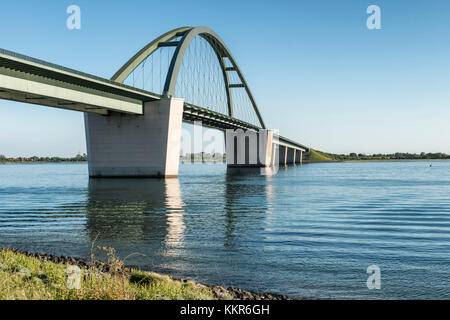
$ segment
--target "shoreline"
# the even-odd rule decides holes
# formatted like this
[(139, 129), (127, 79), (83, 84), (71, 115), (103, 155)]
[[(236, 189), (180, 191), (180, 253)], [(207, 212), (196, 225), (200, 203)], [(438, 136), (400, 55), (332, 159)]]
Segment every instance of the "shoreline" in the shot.
[[(358, 159), (350, 159), (348, 160), (303, 160), (303, 164), (312, 163), (327, 163), (350, 162), (427, 162), (432, 161), (430, 162), (443, 161), (450, 161), (450, 159), (364, 159), (366, 160)], [(0, 165), (7, 164), (80, 164), (89, 163), (86, 161), (66, 161), (52, 162), (0, 162)], [(180, 160), (180, 163), (222, 163), (226, 164), (226, 162), (219, 160), (207, 160), (201, 161), (203, 160), (190, 161)]]
[(305, 160), (304, 159), (303, 164), (312, 163), (335, 163), (354, 162), (429, 162), (446, 161), (450, 161), (450, 159), (374, 159), (360, 160), (356, 159), (354, 160)]
[[(207, 289), (212, 293), (213, 299), (220, 300), (304, 300), (305, 298), (295, 297), (270, 293), (261, 293), (244, 290), (232, 287), (225, 287), (217, 285), (207, 285), (192, 280), (176, 278), (166, 274), (162, 274), (139, 268), (135, 266), (124, 266), (121, 266), (121, 272), (130, 276), (134, 272), (162, 279), (169, 279), (174, 283), (181, 285), (188, 284), (192, 285), (199, 289)], [(67, 265), (77, 266), (83, 270), (94, 269), (102, 274), (113, 275), (117, 270), (114, 265), (96, 260), (91, 261), (75, 257), (61, 256), (39, 252), (26, 251), (12, 248), (0, 248), (0, 253), (9, 252), (22, 256), (36, 259), (43, 263), (49, 263), (60, 266)], [(0, 259), (0, 267), (3, 266)]]
[(0, 165), (5, 164), (75, 164), (88, 163), (88, 161), (53, 161), (55, 162), (49, 161), (31, 161), (11, 162), (5, 161), (7, 162), (0, 162)]
[(450, 159), (372, 159), (374, 160), (371, 159), (367, 160), (343, 160), (343, 162), (426, 162), (433, 161), (431, 162), (442, 161), (450, 161)]

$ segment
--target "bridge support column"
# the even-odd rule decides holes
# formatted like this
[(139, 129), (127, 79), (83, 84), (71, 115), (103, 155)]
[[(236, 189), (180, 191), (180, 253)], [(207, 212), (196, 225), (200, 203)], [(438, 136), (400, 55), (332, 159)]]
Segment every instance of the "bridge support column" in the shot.
[(295, 158), (296, 150), (292, 148), (287, 148), (286, 163), (289, 164), (295, 164)]
[(300, 163), (301, 165), (301, 159), (302, 151), (300, 150), (296, 150), (295, 159), (295, 163)]
[(288, 148), (284, 146), (280, 145), (278, 146), (279, 150), (279, 164), (285, 166), (286, 166), (287, 162), (287, 150)]
[(172, 98), (144, 103), (144, 115), (131, 115), (112, 112), (109, 116), (104, 116), (85, 113), (85, 128), (86, 134), (90, 177), (174, 177), (178, 175), (183, 107), (183, 99)]

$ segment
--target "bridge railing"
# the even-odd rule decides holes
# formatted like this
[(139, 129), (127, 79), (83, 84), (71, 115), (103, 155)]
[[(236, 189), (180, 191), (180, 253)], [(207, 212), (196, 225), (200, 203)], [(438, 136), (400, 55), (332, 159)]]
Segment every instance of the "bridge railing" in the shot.
[(122, 83), (111, 80), (80, 71), (62, 66), (57, 64), (52, 63), (25, 55), (8, 50), (0, 48), (0, 54), (2, 54), (13, 57), (30, 62), (45, 66), (51, 68), (70, 73), (83, 77), (98, 81), (103, 82), (117, 86), (142, 93), (149, 94), (159, 97), (161, 97), (161, 95), (131, 86), (126, 85)]

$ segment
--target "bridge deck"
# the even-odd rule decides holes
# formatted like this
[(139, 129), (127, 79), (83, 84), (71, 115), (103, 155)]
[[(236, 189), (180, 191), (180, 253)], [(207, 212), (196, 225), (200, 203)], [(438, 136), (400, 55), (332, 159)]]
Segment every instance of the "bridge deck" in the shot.
[[(143, 114), (143, 102), (153, 101), (162, 98), (161, 95), (133, 87), (114, 81), (51, 63), (7, 50), (0, 49), (0, 99), (4, 99), (65, 109), (106, 115), (111, 111), (134, 114)], [(259, 127), (232, 117), (197, 106), (185, 103), (183, 115), (183, 120), (187, 122), (201, 121), (203, 125), (213, 128), (224, 130), (229, 129), (239, 129), (259, 131)], [(280, 136), (279, 144), (293, 148), (308, 151), (308, 147)]]

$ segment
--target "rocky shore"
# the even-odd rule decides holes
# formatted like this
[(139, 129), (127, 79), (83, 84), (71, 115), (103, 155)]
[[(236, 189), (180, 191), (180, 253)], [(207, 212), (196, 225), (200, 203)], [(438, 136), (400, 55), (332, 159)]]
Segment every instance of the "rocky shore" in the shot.
[[(81, 268), (95, 268), (101, 272), (106, 273), (111, 273), (111, 266), (106, 263), (97, 260), (93, 261), (78, 258), (63, 256), (59, 256), (38, 252), (31, 252), (8, 248), (1, 248), (0, 250), (8, 250), (15, 253), (24, 255), (24, 256), (36, 258), (42, 261), (51, 262), (57, 264), (68, 264), (75, 265)], [(235, 300), (299, 300), (300, 298), (268, 293), (257, 293), (232, 287), (213, 286), (196, 283), (197, 286), (210, 288), (213, 293), (215, 298), (219, 300), (229, 298), (230, 297)], [(133, 267), (131, 266), (125, 266), (123, 272), (129, 272)], [(187, 282), (191, 280), (173, 278), (174, 281)]]

